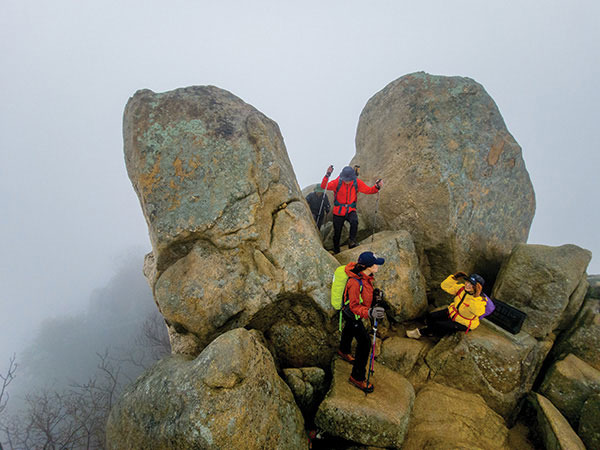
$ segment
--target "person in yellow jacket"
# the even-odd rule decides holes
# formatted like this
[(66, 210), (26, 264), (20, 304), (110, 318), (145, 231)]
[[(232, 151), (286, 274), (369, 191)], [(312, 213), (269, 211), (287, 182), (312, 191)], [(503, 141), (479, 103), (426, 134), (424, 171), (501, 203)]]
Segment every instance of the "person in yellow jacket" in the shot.
[(458, 272), (444, 280), (440, 285), (443, 290), (454, 296), (453, 301), (447, 308), (430, 313), (426, 317), (426, 327), (407, 330), (406, 335), (411, 338), (418, 339), (423, 335), (441, 337), (459, 331), (467, 332), (479, 327), (479, 317), (485, 313), (487, 300), (482, 294), (482, 290), (485, 280), (478, 274), (467, 275), (463, 272)]

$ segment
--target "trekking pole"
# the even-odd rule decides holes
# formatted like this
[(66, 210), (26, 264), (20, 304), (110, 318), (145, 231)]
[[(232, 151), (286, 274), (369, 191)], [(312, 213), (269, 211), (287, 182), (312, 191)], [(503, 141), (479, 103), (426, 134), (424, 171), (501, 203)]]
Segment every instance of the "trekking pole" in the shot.
[(367, 377), (367, 381), (366, 385), (368, 388), (369, 384), (369, 381), (371, 373), (373, 368), (374, 360), (374, 355), (376, 342), (377, 326), (377, 320), (375, 317), (374, 321), (373, 332), (373, 338), (371, 355), (369, 359), (369, 367)]
[[(319, 224), (324, 203), (325, 197), (327, 194), (327, 186), (329, 182), (329, 180), (326, 184), (325, 191), (324, 189), (322, 200), (320, 205), (319, 212), (317, 216), (317, 226), (320, 232), (321, 225)], [(330, 166), (333, 168), (333, 165)]]
[(380, 192), (378, 190), (377, 195), (376, 204), (374, 217), (373, 222), (373, 229), (371, 242), (373, 242), (374, 238), (375, 231), (376, 219), (378, 211), (379, 195)]

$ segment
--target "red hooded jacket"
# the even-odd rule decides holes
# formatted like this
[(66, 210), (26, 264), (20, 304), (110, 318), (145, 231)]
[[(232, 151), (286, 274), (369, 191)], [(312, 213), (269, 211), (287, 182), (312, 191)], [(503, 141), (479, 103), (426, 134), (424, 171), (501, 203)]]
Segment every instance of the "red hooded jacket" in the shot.
[[(368, 311), (371, 306), (373, 299), (373, 275), (367, 275), (361, 272), (358, 275), (351, 270), (357, 265), (354, 261), (346, 265), (345, 271), (349, 278), (346, 287), (346, 293), (344, 298), (349, 301), (349, 307), (352, 313), (364, 318), (368, 318)], [(362, 293), (360, 287), (359, 278), (362, 282)], [(362, 296), (362, 303), (360, 303), (360, 299)]]
[(340, 205), (333, 206), (333, 215), (344, 216), (355, 210), (356, 212), (356, 204), (358, 191), (365, 194), (375, 194), (380, 190), (375, 186), (369, 187), (361, 180), (357, 178), (356, 181), (357, 190), (353, 181), (349, 182), (342, 182), (337, 178), (327, 183), (328, 178), (326, 175), (321, 182), (321, 188), (335, 192), (338, 186), (338, 183), (341, 183), (340, 189), (334, 196), (334, 202), (337, 201)]

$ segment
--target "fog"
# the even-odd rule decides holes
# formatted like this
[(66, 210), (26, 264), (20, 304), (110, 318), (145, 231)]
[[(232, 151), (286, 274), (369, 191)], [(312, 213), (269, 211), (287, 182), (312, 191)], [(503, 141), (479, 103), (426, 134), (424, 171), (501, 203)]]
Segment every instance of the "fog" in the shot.
[[(352, 159), (357, 120), (368, 99), (387, 84), (405, 74), (422, 70), (433, 74), (469, 76), (483, 85), (496, 102), (510, 131), (519, 143), (536, 192), (537, 210), (528, 242), (555, 245), (573, 243), (594, 251), (589, 273), (600, 273), (600, 243), (597, 236), (600, 153), (597, 138), (600, 62), (600, 4), (593, 1), (500, 2), (462, 1), (398, 2), (331, 1), (327, 2), (225, 1), (60, 1), (1, 0), (0, 7), (0, 51), (2, 55), (0, 122), (0, 292), (0, 371), (14, 351), (19, 357), (27, 346), (41, 349), (48, 342), (32, 339), (47, 332), (65, 339), (67, 348), (77, 338), (68, 332), (89, 312), (93, 290), (111, 285), (126, 261), (140, 275), (144, 253), (150, 250), (146, 225), (124, 166), (121, 131), (123, 107), (136, 89), (147, 88), (159, 92), (191, 85), (214, 85), (227, 89), (278, 122), (301, 187), (319, 181), (329, 163), (340, 168)], [(115, 332), (105, 321), (98, 324), (107, 335)]]

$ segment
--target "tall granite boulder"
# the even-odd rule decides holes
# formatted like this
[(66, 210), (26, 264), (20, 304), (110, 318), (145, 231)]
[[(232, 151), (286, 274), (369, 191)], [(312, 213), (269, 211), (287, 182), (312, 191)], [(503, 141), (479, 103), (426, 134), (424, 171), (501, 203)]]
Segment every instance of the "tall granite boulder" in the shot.
[(574, 245), (565, 245), (557, 247), (528, 244), (518, 244), (502, 267), (493, 290), (493, 297), (508, 303), (527, 313), (522, 329), (536, 338), (543, 338), (555, 330), (566, 329), (582, 305), (588, 286), (586, 269), (591, 259), (591, 252)]
[(552, 341), (538, 341), (527, 334), (522, 332), (517, 335), (512, 335), (485, 320), (478, 328), (466, 334), (460, 332), (444, 338), (424, 357), (430, 370), (430, 380), (445, 385), (481, 395), (490, 407), (510, 422), (515, 418), (516, 408), (520, 401), (530, 390), (552, 345)]
[(357, 261), (360, 254), (366, 251), (372, 251), (377, 255), (385, 258), (385, 262), (375, 276), (375, 286), (384, 290), (386, 303), (390, 306), (386, 315), (398, 323), (418, 317), (425, 313), (427, 308), (427, 302), (425, 280), (421, 273), (413, 241), (409, 233), (405, 231), (393, 232), (389, 231), (379, 233), (361, 242), (359, 246), (339, 253), (336, 257), (340, 264), (346, 264), (353, 261)]
[[(350, 164), (360, 164), (364, 180), (383, 177), (385, 185), (381, 192), (377, 222), (378, 229), (407, 230), (412, 234), (417, 248), (426, 258), (431, 271), (426, 277), (435, 295), (440, 282), (449, 274), (457, 270), (470, 271), (475, 269), (491, 281), (503, 261), (515, 244), (526, 241), (535, 210), (534, 191), (522, 157), (521, 148), (509, 132), (495, 103), (482, 86), (469, 78), (437, 76), (421, 72), (407, 75), (392, 82), (370, 99), (361, 113), (356, 136), (356, 154)], [(376, 199), (365, 197), (358, 201), (363, 215), (372, 217)]]
[(415, 400), (408, 432), (402, 449), (407, 450), (437, 449), (435, 450), (466, 449), (509, 450), (509, 432), (502, 418), (488, 407), (482, 397), (476, 394), (462, 391), (435, 383), (429, 383), (419, 391)]
[(174, 355), (159, 362), (129, 386), (111, 411), (106, 430), (107, 448), (112, 449), (225, 449), (307, 449), (308, 445), (303, 418), (287, 385), (277, 374), (272, 356), (253, 334), (244, 329), (234, 329), (218, 337), (195, 359)]
[[(173, 348), (202, 348), (223, 332), (237, 327), (246, 326), (259, 314), (262, 331), (268, 331), (277, 317), (263, 310), (286, 301), (317, 312), (310, 331), (303, 326), (294, 330), (304, 340), (323, 329), (334, 312), (329, 304), (329, 284), (336, 262), (322, 247), (314, 224), (298, 185), (277, 124), (229, 92), (210, 86), (184, 88), (158, 94), (148, 90), (139, 91), (128, 101), (124, 116), (124, 141), (127, 170), (141, 204), (149, 229), (153, 252), (146, 262), (146, 269), (158, 306), (171, 328), (172, 340), (185, 339), (183, 344), (173, 343)], [(298, 358), (297, 364), (314, 365), (315, 361)], [(322, 341), (321, 352), (327, 351), (327, 340)]]

